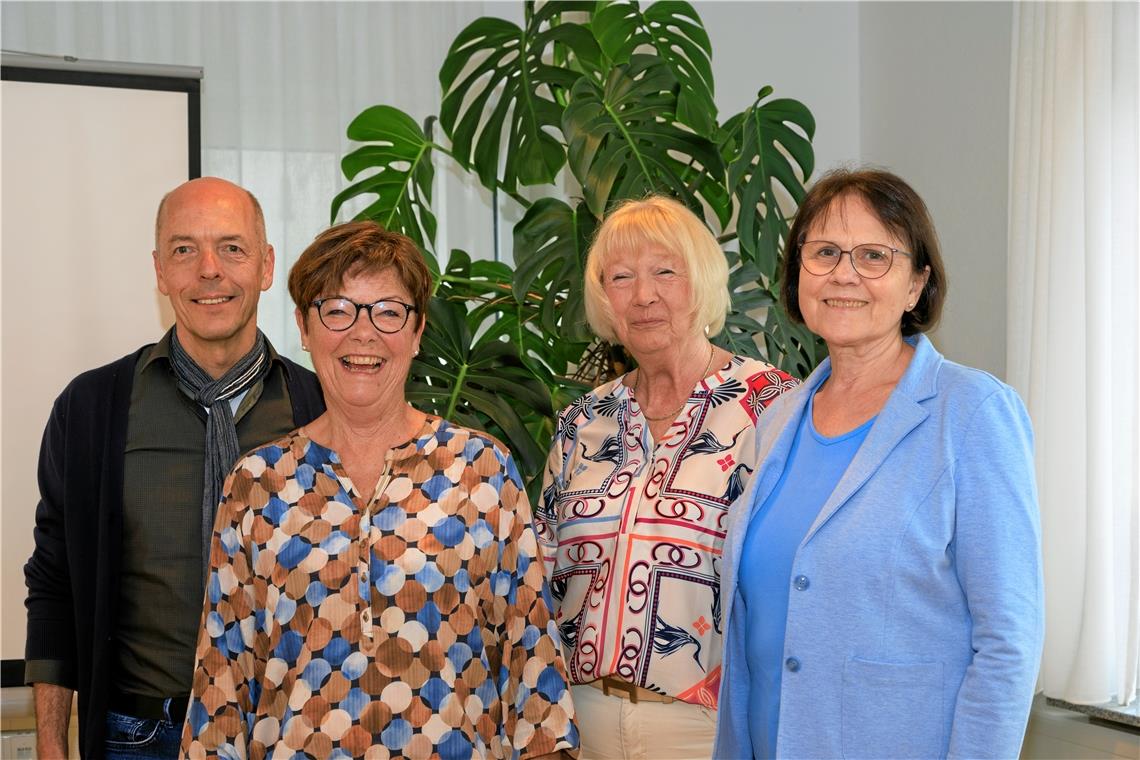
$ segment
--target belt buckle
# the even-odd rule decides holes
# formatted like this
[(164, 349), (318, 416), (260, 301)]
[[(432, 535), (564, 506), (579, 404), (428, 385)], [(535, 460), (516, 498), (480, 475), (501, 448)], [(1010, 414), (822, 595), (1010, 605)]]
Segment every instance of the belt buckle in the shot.
[(610, 689), (612, 688), (618, 691), (625, 692), (628, 696), (629, 701), (633, 704), (637, 704), (638, 702), (636, 685), (606, 676), (602, 678), (602, 690), (606, 696), (610, 696)]

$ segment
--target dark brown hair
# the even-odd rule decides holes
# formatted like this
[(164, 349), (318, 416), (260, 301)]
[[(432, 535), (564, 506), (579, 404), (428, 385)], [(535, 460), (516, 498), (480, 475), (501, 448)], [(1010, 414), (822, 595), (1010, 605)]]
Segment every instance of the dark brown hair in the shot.
[(392, 268), (411, 295), (418, 317), (417, 328), (424, 323), (433, 285), (432, 277), (416, 244), (405, 235), (389, 231), (372, 221), (354, 221), (333, 226), (319, 234), (296, 261), (290, 271), (288, 285), (292, 299), (307, 321), (309, 307), (316, 298), (335, 294), (347, 277), (375, 273)]
[(802, 324), (803, 316), (798, 303), (798, 287), (801, 273), (800, 246), (806, 239), (807, 232), (815, 223), (826, 219), (838, 200), (851, 194), (864, 200), (882, 224), (906, 246), (906, 250), (913, 255), (911, 262), (915, 271), (920, 272), (929, 266), (929, 277), (913, 309), (902, 314), (901, 333), (907, 336), (932, 329), (939, 322), (947, 290), (947, 278), (940, 251), (940, 244), (927, 206), (910, 185), (893, 173), (875, 169), (850, 170), (838, 169), (827, 173), (818, 180), (802, 201), (789, 233), (781, 275), (781, 295), (790, 319)]

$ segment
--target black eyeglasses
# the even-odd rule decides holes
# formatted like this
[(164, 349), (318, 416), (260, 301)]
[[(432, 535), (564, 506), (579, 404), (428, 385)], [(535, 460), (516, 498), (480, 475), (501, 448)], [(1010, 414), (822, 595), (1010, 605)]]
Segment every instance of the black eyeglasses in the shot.
[(353, 326), (362, 310), (366, 311), (373, 326), (382, 333), (391, 334), (399, 332), (405, 325), (411, 312), (416, 310), (416, 306), (391, 299), (363, 304), (338, 296), (313, 300), (311, 305), (316, 307), (321, 323), (330, 331), (345, 331)]
[(849, 255), (855, 271), (862, 277), (869, 279), (875, 279), (883, 276), (890, 270), (895, 254), (913, 258), (913, 254), (881, 244), (862, 244), (854, 247), (850, 250), (842, 250), (837, 244), (827, 241), (808, 241), (800, 244), (800, 259), (802, 267), (810, 274), (820, 276), (828, 275), (836, 269), (844, 254)]

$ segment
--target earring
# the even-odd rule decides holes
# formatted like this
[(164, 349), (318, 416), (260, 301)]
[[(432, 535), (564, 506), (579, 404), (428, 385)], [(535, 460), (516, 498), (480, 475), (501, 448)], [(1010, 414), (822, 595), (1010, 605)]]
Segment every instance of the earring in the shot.
[(307, 352), (308, 351), (309, 351), (308, 347), (306, 344), (302, 343), (301, 346), (302, 350)]
[(420, 351), (418, 348), (414, 350), (413, 355), (414, 356), (418, 356), (420, 352)]
[(913, 309), (915, 305), (913, 302), (911, 303), (909, 303), (907, 307), (907, 311), (909, 311)]

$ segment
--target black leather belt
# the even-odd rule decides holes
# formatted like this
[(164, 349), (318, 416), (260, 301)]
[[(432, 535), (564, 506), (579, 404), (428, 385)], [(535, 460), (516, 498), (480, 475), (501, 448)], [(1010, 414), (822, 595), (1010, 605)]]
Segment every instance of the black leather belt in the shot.
[(112, 693), (109, 700), (109, 706), (112, 711), (137, 718), (156, 720), (169, 720), (176, 724), (180, 723), (186, 718), (188, 703), (188, 696), (183, 696), (170, 698), (169, 717), (165, 708), (166, 698), (145, 696), (136, 694), (124, 693)]

